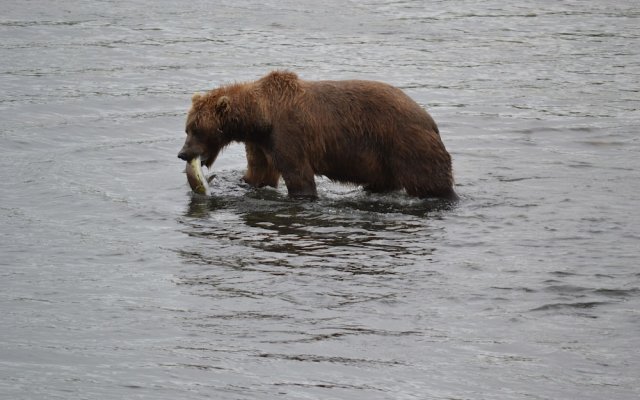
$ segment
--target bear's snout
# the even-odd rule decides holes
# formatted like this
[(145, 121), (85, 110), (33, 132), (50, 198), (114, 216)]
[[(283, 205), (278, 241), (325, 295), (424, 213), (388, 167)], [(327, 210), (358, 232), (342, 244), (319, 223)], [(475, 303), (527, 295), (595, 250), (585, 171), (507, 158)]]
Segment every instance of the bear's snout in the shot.
[(193, 155), (192, 155), (187, 152), (183, 150), (181, 150), (178, 154), (178, 158), (188, 162), (193, 158)]

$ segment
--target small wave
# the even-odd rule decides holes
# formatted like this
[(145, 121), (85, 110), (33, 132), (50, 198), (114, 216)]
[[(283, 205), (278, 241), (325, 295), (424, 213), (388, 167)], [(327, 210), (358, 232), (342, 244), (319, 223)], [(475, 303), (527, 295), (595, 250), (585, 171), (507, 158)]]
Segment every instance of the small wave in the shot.
[(610, 297), (618, 298), (627, 297), (632, 297), (640, 295), (640, 288), (632, 288), (630, 289), (598, 289), (594, 290), (594, 293)]
[(593, 288), (570, 285), (553, 285), (545, 288), (546, 291), (566, 295), (583, 296), (587, 294), (592, 294), (615, 298), (632, 297), (640, 294), (640, 288), (621, 289), (601, 288)]
[(599, 306), (611, 304), (610, 302), (597, 302), (587, 302), (565, 303), (556, 303), (548, 304), (529, 310), (534, 312), (537, 311), (566, 310), (579, 309), (592, 309)]
[(348, 365), (362, 365), (366, 364), (371, 365), (404, 365), (403, 363), (393, 360), (380, 360), (364, 359), (334, 356), (324, 356), (309, 354), (291, 354), (293, 355), (285, 354), (263, 353), (258, 355), (258, 357), (265, 358), (269, 358), (292, 361), (311, 362), (317, 363), (321, 362)]

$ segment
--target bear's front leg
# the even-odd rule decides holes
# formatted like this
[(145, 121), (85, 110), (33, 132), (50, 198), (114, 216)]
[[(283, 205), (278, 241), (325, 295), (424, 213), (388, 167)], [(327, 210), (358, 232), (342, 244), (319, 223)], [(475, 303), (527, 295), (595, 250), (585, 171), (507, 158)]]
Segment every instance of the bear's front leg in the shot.
[(245, 147), (247, 159), (247, 170), (243, 178), (246, 183), (254, 187), (259, 188), (266, 186), (271, 186), (277, 189), (280, 174), (274, 166), (270, 155), (266, 154), (264, 150), (258, 145), (253, 143), (246, 143)]
[(274, 130), (272, 135), (273, 139), (273, 162), (276, 169), (280, 171), (287, 187), (289, 197), (294, 198), (302, 198), (313, 199), (317, 198), (317, 194), (314, 176), (314, 171), (309, 161), (303, 141), (295, 130), (292, 131), (284, 129), (282, 130)]
[(283, 171), (282, 175), (288, 190), (289, 197), (294, 198), (317, 199), (317, 191), (313, 172), (310, 167), (305, 167), (303, 168)]

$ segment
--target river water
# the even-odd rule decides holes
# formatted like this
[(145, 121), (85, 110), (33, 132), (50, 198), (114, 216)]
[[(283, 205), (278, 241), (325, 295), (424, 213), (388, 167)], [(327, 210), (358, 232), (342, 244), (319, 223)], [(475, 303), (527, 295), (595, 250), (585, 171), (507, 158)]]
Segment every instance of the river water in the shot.
[[(640, 142), (640, 3), (596, 1), (288, 1), (36, 1), (2, 2), (0, 27), (0, 399), (635, 399), (640, 397)], [(246, 163), (242, 146), (230, 146), (215, 165), (211, 198), (191, 194), (177, 153), (184, 139), (184, 121), (192, 94), (224, 83), (256, 79), (271, 70), (287, 68), (307, 79), (379, 79), (401, 87), (432, 114), (452, 155), (460, 202), (454, 207), (411, 199), (402, 193), (374, 195), (318, 177), (319, 201), (289, 201), (285, 188), (254, 190), (239, 183)]]

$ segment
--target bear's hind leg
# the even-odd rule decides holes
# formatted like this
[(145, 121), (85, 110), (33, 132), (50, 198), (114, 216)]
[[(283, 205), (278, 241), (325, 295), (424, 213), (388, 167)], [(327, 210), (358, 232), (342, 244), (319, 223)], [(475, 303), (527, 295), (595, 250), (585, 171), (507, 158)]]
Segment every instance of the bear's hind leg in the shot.
[(399, 162), (396, 168), (399, 184), (406, 190), (407, 194), (414, 197), (423, 198), (434, 197), (451, 200), (457, 200), (458, 198), (453, 188), (453, 180), (450, 167), (450, 162), (435, 163), (432, 161), (426, 162), (423, 160), (410, 159)]
[(453, 183), (449, 174), (439, 174), (429, 170), (427, 171), (414, 171), (414, 173), (407, 173), (402, 178), (402, 185), (410, 196), (422, 198), (434, 197), (453, 201), (459, 199), (453, 188)]

